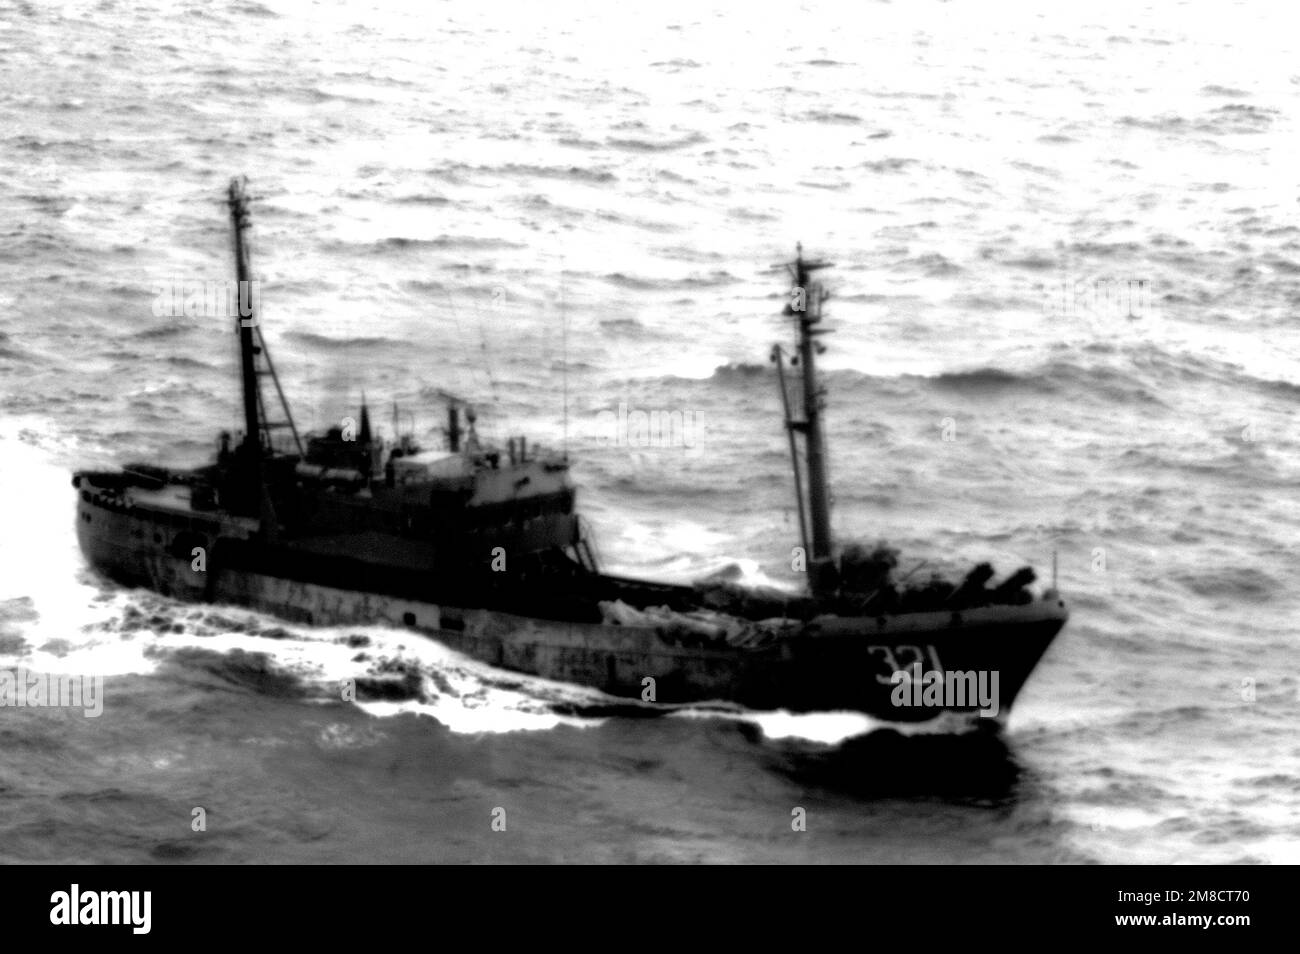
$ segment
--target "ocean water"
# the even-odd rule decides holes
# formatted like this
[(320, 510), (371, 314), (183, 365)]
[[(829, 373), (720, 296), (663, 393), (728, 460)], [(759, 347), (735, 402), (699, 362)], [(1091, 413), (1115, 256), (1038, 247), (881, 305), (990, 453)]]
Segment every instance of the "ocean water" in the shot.
[[(55, 708), (0, 709), (0, 858), (7, 861), (365, 861), (1300, 862), (1300, 651), (1297, 646), (1300, 513), (1300, 230), (1294, 174), (1300, 70), (1293, 26), (1267, 4), (1089, 4), (1068, 9), (923, 2), (757, 6), (671, 0), (646, 6), (73, 0), (0, 5), (0, 668), (105, 676), (102, 716)], [(301, 428), (324, 428), (357, 411), (363, 392), (385, 430), (396, 400), (402, 425), (431, 438), (441, 420), (440, 389), (474, 400), (483, 433), (567, 447), (605, 565), (625, 573), (685, 581), (733, 564), (749, 579), (787, 583), (796, 522), (769, 346), (791, 336), (779, 315), (786, 280), (768, 268), (804, 249), (834, 262), (825, 356), (835, 527), (839, 538), (888, 539), (912, 561), (957, 572), (980, 560), (1057, 574), (1074, 616), (1022, 694), (1002, 736), (905, 738), (859, 716), (647, 711), (589, 691), (494, 671), (400, 629), (302, 627), (236, 608), (189, 605), (102, 582), (76, 550), (71, 469), (141, 460), (201, 464), (239, 419), (235, 338), (226, 319), (155, 314), (158, 286), (232, 277), (224, 185), (237, 173), (250, 177), (265, 333)], [(620, 408), (683, 414), (683, 442), (649, 446), (609, 440), (608, 420)], [(360, 704), (338, 701), (344, 678), (361, 680)]]

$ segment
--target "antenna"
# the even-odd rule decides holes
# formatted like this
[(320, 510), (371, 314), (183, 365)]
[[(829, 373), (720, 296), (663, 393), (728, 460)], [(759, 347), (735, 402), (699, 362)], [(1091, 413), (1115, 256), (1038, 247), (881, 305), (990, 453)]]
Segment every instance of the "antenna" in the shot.
[[(478, 366), (487, 379), (491, 400), (489, 408), (499, 404), (497, 381), (492, 368), (492, 357), (489, 346), (483, 307), (476, 298), (471, 298), (477, 318), (479, 337), (479, 350), (482, 356)], [(446, 288), (442, 290), (456, 327), (457, 338), (469, 342), (469, 335), (463, 332), (456, 300)], [(494, 287), (490, 307), (495, 309), (496, 292)]]
[(490, 351), (483, 312), (476, 300), (475, 307), (478, 320), (480, 335), (480, 349), (483, 355), (483, 363), (485, 372), (488, 379), (493, 406), (499, 406), (500, 402), (496, 378), (492, 366), (492, 355)]
[(563, 398), (563, 458), (568, 461), (568, 362), (567, 339), (567, 311), (565, 306), (564, 283), (564, 259), (562, 251), (560, 257), (559, 305), (562, 335), (562, 376)]

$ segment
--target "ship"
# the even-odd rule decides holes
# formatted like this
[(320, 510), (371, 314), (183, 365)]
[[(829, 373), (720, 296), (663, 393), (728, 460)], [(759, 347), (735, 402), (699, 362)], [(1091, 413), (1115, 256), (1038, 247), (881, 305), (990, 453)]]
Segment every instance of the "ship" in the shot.
[[(925, 723), (949, 714), (999, 725), (1069, 616), (1055, 584), (1036, 591), (1034, 570), (1025, 567), (1000, 582), (986, 562), (953, 581), (934, 574), (922, 584), (899, 572), (897, 551), (886, 545), (838, 544), (832, 536), (824, 429), (826, 392), (817, 372), (827, 293), (815, 274), (829, 263), (806, 259), (798, 245), (783, 313), (792, 321), (796, 344), (771, 350), (791, 456), (800, 538), (791, 542), (792, 569), (804, 571), (799, 587), (751, 586), (716, 576), (689, 583), (643, 580), (604, 571), (589, 526), (578, 513), (569, 455), (514, 437), (501, 446), (478, 435), (473, 404), (447, 394), (442, 446), (424, 449), (411, 434), (378, 436), (363, 398), (358, 417), (322, 433), (300, 434), (267, 347), (257, 295), (241, 296), (236, 320), (244, 430), (221, 432), (213, 462), (188, 469), (145, 463), (74, 472), (78, 545), (92, 569), (113, 581), (180, 600), (243, 606), (307, 626), (385, 625), (418, 632), (494, 668), (592, 688), (638, 705), (685, 707), (719, 704), (756, 711), (857, 712), (892, 723)], [(249, 240), (251, 199), (245, 178), (236, 178), (228, 188), (237, 288), (253, 282)]]

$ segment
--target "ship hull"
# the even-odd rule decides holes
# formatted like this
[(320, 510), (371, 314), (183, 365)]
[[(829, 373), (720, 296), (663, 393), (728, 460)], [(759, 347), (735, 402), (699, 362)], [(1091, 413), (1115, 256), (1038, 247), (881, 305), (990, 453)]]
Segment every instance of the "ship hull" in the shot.
[(241, 560), (223, 560), (220, 542), (200, 557), (188, 544), (194, 540), (227, 540), (231, 554), (257, 545), (252, 525), (205, 515), (160, 522), (157, 515), (83, 492), (78, 508), (78, 537), (83, 554), (96, 570), (119, 582), (187, 600), (241, 605), (309, 625), (385, 624), (413, 629), (480, 661), (502, 669), (596, 688), (615, 696), (669, 705), (724, 701), (759, 710), (859, 711), (883, 720), (910, 723), (928, 721), (945, 712), (971, 713), (1001, 721), (1067, 618), (1060, 601), (1039, 600), (1028, 606), (988, 606), (961, 612), (910, 613), (884, 617), (820, 617), (808, 622), (792, 621), (778, 635), (758, 628), (735, 641), (712, 640), (656, 625), (625, 625), (545, 619), (341, 585), (351, 561), (341, 558), (332, 570), (307, 579), (292, 560), (260, 560), (256, 570)]

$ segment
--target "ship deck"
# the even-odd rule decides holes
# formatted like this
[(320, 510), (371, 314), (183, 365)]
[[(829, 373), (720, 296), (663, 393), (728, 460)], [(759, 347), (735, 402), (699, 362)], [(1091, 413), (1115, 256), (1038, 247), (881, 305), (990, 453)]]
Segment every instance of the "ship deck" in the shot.
[[(134, 509), (161, 515), (171, 523), (181, 523), (214, 532), (220, 527), (224, 533), (236, 527), (242, 536), (255, 535), (260, 525), (258, 519), (235, 515), (223, 510), (204, 510), (193, 507), (191, 487), (186, 484), (170, 484), (154, 489), (132, 486), (125, 490), (118, 499), (120, 504)], [(83, 493), (95, 494), (96, 488), (92, 485), (82, 485)]]

